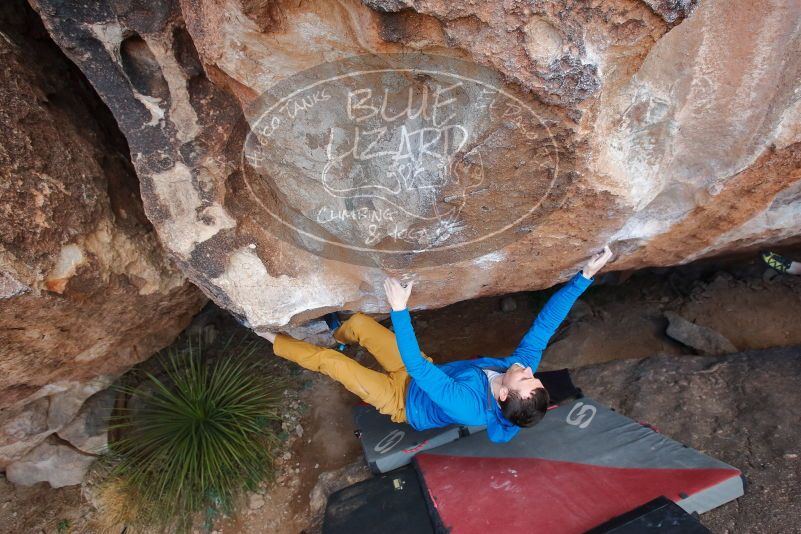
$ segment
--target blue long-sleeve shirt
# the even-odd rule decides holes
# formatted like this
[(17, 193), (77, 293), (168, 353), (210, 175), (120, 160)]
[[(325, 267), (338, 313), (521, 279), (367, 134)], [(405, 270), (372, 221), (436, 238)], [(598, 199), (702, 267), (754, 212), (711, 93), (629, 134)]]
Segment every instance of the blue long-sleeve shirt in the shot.
[(406, 397), (406, 415), (408, 423), (415, 429), (420, 430), (456, 424), (472, 426), (486, 425), (490, 440), (498, 442), (510, 441), (520, 429), (504, 417), (492, 394), (484, 369), (489, 368), (503, 371), (513, 364), (518, 363), (535, 371), (548, 342), (568, 313), (574, 303), (592, 282), (579, 272), (549, 299), (513, 353), (505, 358), (485, 357), (436, 365), (423, 358), (412, 325), (408, 309), (390, 312), (400, 355), (411, 378)]

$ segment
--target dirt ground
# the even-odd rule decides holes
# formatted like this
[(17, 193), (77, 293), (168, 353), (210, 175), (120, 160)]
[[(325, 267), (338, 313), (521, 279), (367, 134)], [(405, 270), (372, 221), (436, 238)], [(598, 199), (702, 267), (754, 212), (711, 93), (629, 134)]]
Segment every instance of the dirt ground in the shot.
[[(714, 329), (728, 338), (740, 351), (801, 344), (801, 332), (795, 310), (801, 309), (801, 277), (778, 275), (765, 267), (758, 259), (734, 262), (708, 262), (672, 269), (658, 269), (634, 274), (614, 273), (601, 277), (584, 295), (553, 339), (543, 358), (541, 369), (580, 367), (615, 360), (660, 355), (680, 357), (694, 352), (664, 335), (667, 324), (664, 311), (674, 311), (693, 322)], [(285, 378), (287, 384), (282, 419), (282, 449), (277, 454), (275, 480), (263, 486), (258, 493), (243, 497), (237, 516), (219, 521), (214, 528), (217, 533), (254, 533), (298, 534), (318, 531), (323, 502), (310, 502), (310, 493), (322, 474), (360, 462), (360, 447), (350, 415), (357, 399), (325, 377), (318, 376), (273, 356), (266, 341), (262, 349), (270, 372)], [(523, 293), (461, 302), (442, 309), (412, 313), (421, 348), (438, 363), (484, 355), (506, 355), (512, 351), (552, 291)], [(15, 488), (0, 478), (0, 524), (10, 532), (91, 532), (92, 509), (78, 487), (53, 490), (42, 484), (29, 488)], [(227, 315), (211, 307), (192, 328), (214, 331), (212, 335), (222, 337), (245, 330)], [(368, 365), (376, 365), (362, 349), (348, 346), (345, 352)]]

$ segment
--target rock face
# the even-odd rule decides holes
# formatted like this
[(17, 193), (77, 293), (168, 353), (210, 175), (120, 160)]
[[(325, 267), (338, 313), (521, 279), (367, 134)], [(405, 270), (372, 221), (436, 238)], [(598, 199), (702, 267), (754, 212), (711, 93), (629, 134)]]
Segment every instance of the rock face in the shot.
[(128, 161), (127, 148), (110, 115), (78, 71), (53, 44), (33, 11), (24, 2), (5, 2), (0, 9), (0, 146), (0, 468), (20, 480), (49, 480), (55, 484), (73, 484), (94, 457), (79, 451), (102, 445), (104, 431), (97, 428), (98, 401), (82, 412), (84, 401), (110, 385), (114, 378), (172, 341), (206, 300), (167, 258), (142, 210), (136, 176)]
[(95, 455), (105, 452), (108, 444), (108, 433), (107, 429), (109, 418), (111, 417), (117, 393), (113, 387), (96, 393), (84, 402), (80, 410), (74, 419), (57, 433), (58, 437), (66, 441), (74, 448), (81, 452)]
[(6, 477), (12, 483), (25, 486), (29, 486), (41, 482), (47, 482), (54, 488), (80, 484), (96, 456), (82, 453), (49, 437), (49, 438), (26, 454), (24, 458), (9, 465), (6, 470)]
[(798, 346), (718, 356), (661, 356), (638, 360), (623, 360), (577, 369), (572, 373), (575, 382), (586, 394), (616, 409), (628, 417), (653, 425), (666, 435), (739, 468), (746, 479), (746, 494), (736, 501), (701, 515), (701, 522), (713, 532), (793, 532), (801, 519), (801, 509), (796, 505), (799, 497), (798, 481), (801, 475), (801, 442), (795, 406), (801, 369), (801, 350)]
[[(386, 311), (380, 282), (385, 273), (406, 273), (417, 279), (411, 307), (434, 307), (483, 295), (547, 287), (564, 280), (607, 241), (618, 251), (617, 270), (676, 264), (727, 251), (797, 238), (801, 225), (801, 6), (796, 2), (614, 0), (607, 2), (546, 2), (542, 3), (390, 0), (291, 2), (182, 0), (79, 3), (30, 0), (56, 42), (82, 70), (113, 113), (130, 145), (148, 218), (184, 273), (218, 304), (245, 319), (257, 332), (310, 319), (333, 309)], [(7, 291), (21, 291), (13, 282), (2, 282)]]

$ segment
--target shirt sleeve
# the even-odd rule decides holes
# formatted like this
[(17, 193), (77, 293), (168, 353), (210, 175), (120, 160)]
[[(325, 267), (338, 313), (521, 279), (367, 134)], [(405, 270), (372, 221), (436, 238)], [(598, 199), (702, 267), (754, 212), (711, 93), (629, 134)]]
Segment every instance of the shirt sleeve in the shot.
[(474, 403), (476, 399), (471, 390), (455, 381), (437, 366), (422, 356), (411, 322), (411, 318), (408, 309), (398, 311), (391, 311), (390, 315), (393, 325), (398, 349), (407, 371), (421, 389), (430, 397), (432, 401), (444, 408), (453, 405), (464, 405), (464, 403)]
[(514, 352), (507, 359), (510, 365), (514, 363), (520, 363), (536, 371), (543, 352), (547, 346), (548, 342), (567, 315), (575, 302), (594, 280), (585, 278), (579, 271), (573, 278), (553, 295), (544, 306)]

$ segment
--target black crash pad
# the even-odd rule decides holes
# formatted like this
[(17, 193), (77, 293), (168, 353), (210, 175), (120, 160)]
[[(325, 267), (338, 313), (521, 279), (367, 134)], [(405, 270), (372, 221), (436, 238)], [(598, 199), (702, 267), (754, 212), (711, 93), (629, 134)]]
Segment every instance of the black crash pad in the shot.
[(412, 466), (407, 466), (388, 473), (361, 482), (332, 494), (329, 499), (324, 518), (322, 534), (372, 534), (376, 533), (409, 534), (435, 534), (416, 471)]
[(587, 531), (586, 534), (712, 534), (696, 518), (668, 499), (662, 496)]

